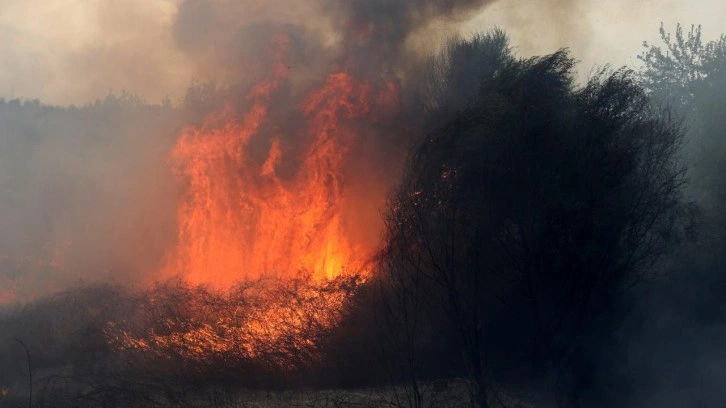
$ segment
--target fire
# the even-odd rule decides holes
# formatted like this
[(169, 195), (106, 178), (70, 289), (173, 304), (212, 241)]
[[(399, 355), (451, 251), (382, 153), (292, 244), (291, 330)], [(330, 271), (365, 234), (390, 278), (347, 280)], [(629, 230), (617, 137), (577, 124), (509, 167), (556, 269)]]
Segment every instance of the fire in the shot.
[(247, 92), (244, 113), (232, 105), (208, 117), (201, 126), (184, 128), (168, 158), (181, 189), (177, 215), (178, 229), (176, 246), (167, 256), (163, 275), (178, 277), (191, 286), (163, 287), (149, 291), (141, 302), (139, 316), (157, 316), (144, 323), (111, 322), (106, 333), (112, 345), (121, 351), (207, 364), (220, 358), (226, 361), (256, 361), (276, 367), (293, 367), (318, 356), (318, 342), (342, 319), (345, 304), (366, 277), (368, 264), (375, 250), (371, 243), (361, 242), (345, 214), (355, 213), (356, 202), (346, 194), (345, 168), (367, 122), (376, 122), (383, 112), (395, 112), (398, 89), (396, 81), (365, 82), (344, 71), (327, 75), (319, 88), (308, 91), (292, 116), (299, 125), (295, 135), (279, 135), (271, 118), (281, 116), (275, 101), (288, 80), (289, 70), (283, 59), (290, 42), (283, 36), (275, 38), (270, 52), (273, 67), (268, 76)]
[(271, 138), (266, 160), (256, 160), (246, 152), (251, 139), (259, 134), (270, 107), (272, 94), (279, 86), (285, 74), (281, 68), (270, 78), (252, 89), (248, 96), (253, 105), (243, 117), (236, 117), (230, 109), (210, 117), (201, 128), (186, 128), (172, 151), (171, 160), (175, 174), (185, 190), (178, 209), (178, 246), (166, 265), (167, 273), (178, 274), (194, 284), (205, 284), (220, 288), (230, 288), (235, 282), (269, 276), (291, 276), (301, 270), (311, 271), (316, 279), (332, 279), (347, 270), (359, 274), (371, 253), (371, 248), (364, 248), (351, 241), (344, 227), (342, 216), (345, 200), (343, 165), (357, 135), (345, 122), (362, 117), (370, 112), (371, 87), (345, 73), (329, 75), (321, 89), (311, 92), (300, 108), (306, 125), (299, 136), (308, 141), (298, 168), (292, 177), (285, 178), (278, 175), (278, 169), (287, 158), (280, 138)]
[(307, 275), (302, 274), (294, 278), (260, 280), (239, 285), (224, 296), (207, 291), (202, 287), (178, 286), (158, 286), (144, 293), (137, 304), (138, 314), (147, 318), (133, 324), (126, 321), (110, 323), (106, 330), (112, 346), (130, 356), (138, 355), (140, 361), (147, 361), (150, 356), (166, 361), (173, 359), (201, 368), (221, 363), (235, 365), (255, 364), (266, 368), (293, 369), (320, 358), (319, 341), (325, 338), (341, 319), (345, 305), (362, 281), (355, 277), (341, 277), (322, 283), (312, 283)]

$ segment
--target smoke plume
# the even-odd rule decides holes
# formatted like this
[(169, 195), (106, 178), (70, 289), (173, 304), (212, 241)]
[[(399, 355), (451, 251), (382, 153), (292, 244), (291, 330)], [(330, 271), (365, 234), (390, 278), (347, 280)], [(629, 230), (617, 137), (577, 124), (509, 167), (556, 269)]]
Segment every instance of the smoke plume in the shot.
[[(282, 183), (315, 175), (301, 176), (299, 167), (312, 161), (303, 157), (314, 143), (300, 136), (300, 108), (339, 71), (371, 84), (374, 99), (360, 106), (369, 118), (350, 125), (351, 139), (334, 142), (344, 155), (338, 168), (321, 167), (340, 174), (333, 177), (345, 186), (343, 191), (322, 180), (322, 188), (341, 197), (327, 200), (324, 221), (346, 232), (356, 248), (363, 246), (369, 254), (378, 243), (381, 226), (379, 212), (401, 164), (407, 136), (399, 98), (405, 98), (406, 71), (427, 55), (409, 44), (439, 36), (439, 30), (428, 31), (432, 25), (456, 25), (491, 1), (319, 1), (308, 3), (292, 1), (212, 1), (186, 0), (178, 2), (100, 2), (78, 9), (80, 21), (64, 21), (60, 37), (46, 36), (45, 45), (52, 46), (58, 41), (75, 41), (74, 52), (64, 54), (57, 67), (28, 66), (23, 58), (14, 69), (29, 69), (40, 75), (68, 73), (68, 82), (79, 84), (70, 100), (90, 100), (92, 92), (107, 83), (109, 89), (145, 89), (147, 95), (162, 95), (163, 88), (178, 87), (180, 78), (191, 72), (202, 82), (189, 88), (181, 101), (154, 106), (124, 92), (75, 109), (12, 101), (1, 105), (4, 127), (2, 157), (3, 193), (0, 246), (4, 301), (27, 299), (83, 282), (110, 281), (145, 284), (174, 274), (168, 256), (183, 235), (174, 235), (178, 202), (187, 181), (175, 179), (170, 151), (185, 126), (204, 126), (205, 118), (232, 106), (234, 115), (242, 117), (251, 108), (248, 91), (252, 85), (264, 83), (272, 71), (281, 78), (263, 102), (270, 116), (243, 148), (252, 162), (278, 162), (267, 158), (276, 142), (285, 160), (275, 170)], [(61, 11), (37, 2), (24, 6), (12, 2), (5, 6), (6, 13), (33, 10), (46, 22), (59, 16)], [(329, 125), (310, 124), (311, 132), (329, 132)], [(19, 40), (27, 40), (20, 29), (13, 33)], [(360, 84), (361, 99), (370, 85)], [(47, 57), (46, 49), (37, 49), (39, 58)], [(330, 166), (326, 158), (312, 166)], [(284, 52), (280, 51), (279, 36), (284, 36)], [(225, 167), (227, 173), (236, 174), (240, 169)], [(103, 37), (103, 43), (90, 40), (95, 36)]]

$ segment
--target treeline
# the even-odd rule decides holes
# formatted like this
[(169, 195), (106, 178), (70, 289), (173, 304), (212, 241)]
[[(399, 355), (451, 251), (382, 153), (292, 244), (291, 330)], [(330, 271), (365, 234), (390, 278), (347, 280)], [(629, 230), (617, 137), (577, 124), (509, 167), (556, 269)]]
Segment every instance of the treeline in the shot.
[[(80, 282), (134, 279), (139, 276), (122, 277), (127, 273), (149, 268), (162, 250), (174, 217), (158, 210), (173, 205), (173, 197), (167, 193), (173, 190), (172, 178), (166, 175), (164, 159), (182, 122), (181, 110), (168, 105), (150, 105), (128, 94), (111, 95), (82, 107), (47, 106), (36, 102), (0, 101), (0, 232), (0, 298), (3, 303), (30, 299), (76, 285)], [(133, 244), (143, 238), (149, 244), (142, 249)], [(155, 180), (156, 188), (150, 188), (148, 180)]]

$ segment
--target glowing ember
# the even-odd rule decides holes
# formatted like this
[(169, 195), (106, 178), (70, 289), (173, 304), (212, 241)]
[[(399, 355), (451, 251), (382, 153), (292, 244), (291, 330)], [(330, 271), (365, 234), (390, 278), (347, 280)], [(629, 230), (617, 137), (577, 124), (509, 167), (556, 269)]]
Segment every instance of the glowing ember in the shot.
[(361, 282), (358, 278), (337, 278), (322, 284), (312, 284), (309, 276), (302, 274), (297, 277), (280, 280), (262, 280), (241, 285), (233, 289), (228, 296), (219, 296), (198, 287), (180, 286), (160, 286), (152, 289), (140, 297), (137, 314), (148, 317), (143, 321), (110, 323), (106, 330), (112, 346), (129, 355), (139, 354), (140, 360), (144, 361), (149, 357), (157, 357), (163, 360), (176, 359), (199, 366), (212, 365), (222, 363), (234, 365), (253, 363), (270, 368), (291, 369), (315, 360), (320, 356), (319, 341), (325, 338), (341, 319), (345, 304)]

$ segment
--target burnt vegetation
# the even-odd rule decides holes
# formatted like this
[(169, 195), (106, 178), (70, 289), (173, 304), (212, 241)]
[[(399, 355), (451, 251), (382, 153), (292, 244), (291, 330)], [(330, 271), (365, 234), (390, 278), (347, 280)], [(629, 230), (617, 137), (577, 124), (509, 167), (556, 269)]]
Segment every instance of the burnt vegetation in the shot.
[[(385, 231), (375, 270), (370, 276), (345, 275), (317, 285), (302, 271), (297, 279), (244, 282), (226, 293), (171, 281), (141, 291), (114, 285), (88, 285), (0, 311), (0, 406), (62, 407), (177, 406), (402, 406), (551, 407), (647, 406), (714, 405), (725, 396), (721, 384), (726, 366), (723, 257), (726, 190), (723, 177), (726, 79), (726, 37), (704, 43), (699, 27), (685, 32), (678, 26), (673, 37), (662, 27), (663, 47), (645, 44), (641, 70), (602, 68), (580, 83), (575, 74), (576, 62), (566, 49), (534, 58), (518, 58), (503, 32), (496, 30), (465, 40), (452, 41), (441, 53), (407, 74), (405, 118), (417, 118), (411, 125), (395, 127), (411, 145), (402, 174), (383, 211)], [(72, 125), (76, 116), (136, 117), (137, 109), (150, 123), (161, 120), (168, 129), (177, 129), (184, 114), (167, 105), (149, 106), (128, 96), (85, 107), (64, 109), (10, 101), (0, 103), (0, 118), (22, 129), (21, 114), (33, 123), (38, 115)], [(211, 106), (235, 91), (199, 86), (191, 89), (185, 105)], [(19, 192), (0, 199), (0, 209), (16, 208), (16, 199), (36, 200), (13, 179), (0, 178), (4, 188)], [(368, 388), (367, 398), (348, 392), (308, 391)], [(6, 261), (0, 274), (18, 274), (16, 263)], [(294, 398), (278, 400), (281, 390), (297, 390)], [(2, 160), (0, 166), (24, 166), (17, 160)], [(34, 129), (26, 137), (42, 138), (42, 130)], [(76, 262), (75, 267), (93, 268), (97, 265)], [(17, 252), (38, 244), (28, 241)], [(3, 226), (15, 221), (3, 216)]]

